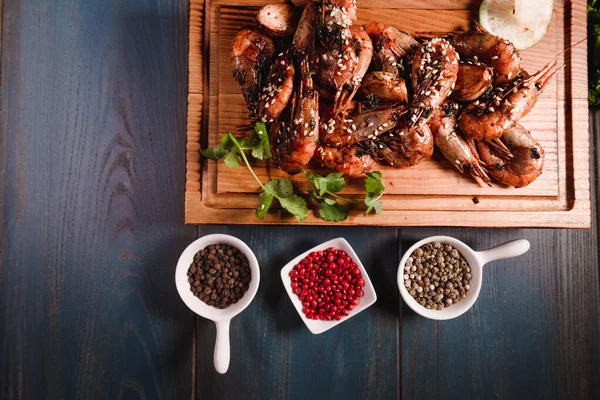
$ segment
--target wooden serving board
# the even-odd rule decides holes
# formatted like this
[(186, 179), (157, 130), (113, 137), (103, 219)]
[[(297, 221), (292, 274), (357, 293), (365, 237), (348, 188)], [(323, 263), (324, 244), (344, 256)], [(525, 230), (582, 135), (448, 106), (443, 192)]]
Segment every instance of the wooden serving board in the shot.
[[(542, 144), (546, 154), (544, 172), (537, 181), (525, 188), (516, 189), (499, 186), (482, 187), (468, 176), (462, 175), (437, 152), (431, 160), (408, 170), (381, 166), (387, 191), (383, 199), (384, 213), (379, 216), (363, 216), (360, 209), (353, 210), (348, 220), (338, 224), (346, 225), (511, 227), (544, 227), (589, 228), (591, 221), (587, 87), (587, 46), (585, 42), (559, 56), (559, 65), (566, 65), (549, 85), (535, 108), (522, 122)], [(254, 216), (259, 187), (246, 168), (229, 169), (222, 163), (201, 159), (200, 148), (216, 146), (220, 137), (230, 131), (240, 133), (240, 126), (249, 125), (247, 111), (239, 88), (233, 78), (230, 60), (230, 45), (235, 34), (240, 28), (254, 25), (254, 14), (257, 8), (272, 1), (256, 0), (190, 0), (188, 113), (185, 212), (186, 224), (281, 224), (296, 223), (295, 219), (282, 211), (272, 210), (262, 222)], [(396, 26), (408, 32), (465, 30), (476, 16), (480, 0), (358, 0), (358, 24), (378, 21)], [(541, 43), (521, 53), (525, 69), (534, 73), (566, 48), (586, 37), (586, 0), (556, 1), (551, 27)], [(286, 175), (267, 162), (257, 162), (254, 167), (259, 177), (265, 180)], [(362, 178), (349, 181), (344, 195), (359, 198), (362, 189)], [(307, 184), (303, 175), (291, 177), (298, 192), (305, 192)], [(328, 224), (311, 212), (305, 224)], [(326, 172), (317, 166), (310, 166), (317, 171)]]

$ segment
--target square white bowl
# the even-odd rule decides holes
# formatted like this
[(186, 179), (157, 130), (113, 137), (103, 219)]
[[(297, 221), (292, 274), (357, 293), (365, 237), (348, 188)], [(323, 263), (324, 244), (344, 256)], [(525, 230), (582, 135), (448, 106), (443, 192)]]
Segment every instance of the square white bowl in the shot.
[[(377, 298), (373, 285), (362, 263), (349, 243), (343, 238), (336, 238), (323, 243), (299, 255), (283, 267), (281, 271), (281, 278), (286, 291), (296, 310), (307, 327), (313, 334), (319, 334), (324, 332), (349, 319), (368, 308), (376, 302)], [(328, 321), (308, 319), (302, 311), (302, 303), (297, 295), (292, 291), (291, 284), (290, 271), (303, 259), (311, 253), (316, 251), (325, 250), (331, 247), (345, 251), (357, 265), (365, 282), (365, 286), (363, 288), (364, 296), (360, 298), (360, 303), (352, 310), (348, 312), (348, 316), (343, 317), (339, 320), (334, 320)]]

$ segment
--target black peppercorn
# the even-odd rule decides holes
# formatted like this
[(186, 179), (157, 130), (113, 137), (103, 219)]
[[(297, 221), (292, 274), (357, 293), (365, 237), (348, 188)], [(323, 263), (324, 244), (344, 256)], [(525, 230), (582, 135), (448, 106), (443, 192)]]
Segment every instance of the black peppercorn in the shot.
[(251, 272), (248, 260), (243, 253), (230, 245), (210, 245), (196, 253), (187, 273), (190, 288), (193, 294), (208, 305), (221, 309), (238, 302), (248, 289), (251, 278)]

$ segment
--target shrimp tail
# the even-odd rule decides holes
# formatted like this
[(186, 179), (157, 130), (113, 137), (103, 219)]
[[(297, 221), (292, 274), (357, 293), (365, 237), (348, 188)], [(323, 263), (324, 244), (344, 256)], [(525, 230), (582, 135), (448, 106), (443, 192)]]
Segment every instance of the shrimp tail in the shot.
[(464, 137), (465, 140), (471, 152), (475, 157), (479, 159), (479, 153), (477, 150), (476, 140), (470, 137)]
[(499, 157), (503, 158), (505, 160), (509, 160), (513, 158), (514, 157), (512, 153), (508, 147), (499, 139), (490, 139), (492, 140), (488, 140), (488, 144), (495, 150)]
[(491, 180), (485, 165), (481, 159), (474, 139), (472, 138), (463, 138), (466, 142), (471, 153), (474, 157), (475, 161), (470, 164), (471, 168), (466, 172), (469, 172), (472, 177), (479, 181), (483, 181), (487, 186), (491, 186)]
[(400, 46), (396, 43), (392, 41), (393, 42), (389, 43), (389, 47), (391, 50), (398, 58), (406, 55), (406, 51)]
[(491, 187), (491, 180), (485, 167), (481, 161), (479, 161), (472, 164), (472, 168), (469, 172), (474, 179), (479, 180), (483, 181), (486, 185)]

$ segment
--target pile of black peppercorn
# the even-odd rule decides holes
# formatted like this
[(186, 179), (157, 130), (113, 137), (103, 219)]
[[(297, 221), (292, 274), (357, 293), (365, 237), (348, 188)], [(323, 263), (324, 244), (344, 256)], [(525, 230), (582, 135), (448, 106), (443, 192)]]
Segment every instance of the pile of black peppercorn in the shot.
[(216, 308), (223, 309), (238, 302), (248, 289), (251, 278), (251, 271), (247, 257), (235, 247), (221, 244), (214, 244), (206, 247), (196, 254), (187, 274), (190, 288), (194, 295), (207, 304)]

